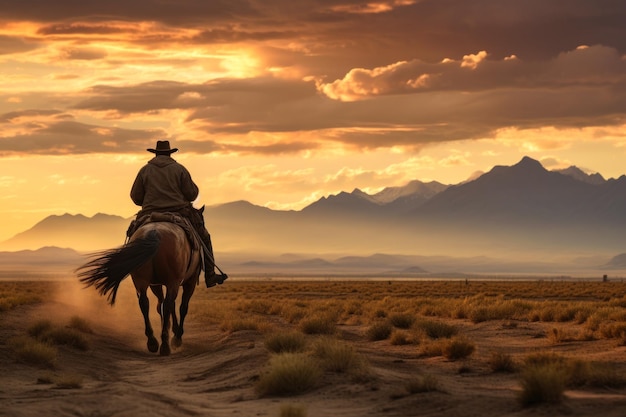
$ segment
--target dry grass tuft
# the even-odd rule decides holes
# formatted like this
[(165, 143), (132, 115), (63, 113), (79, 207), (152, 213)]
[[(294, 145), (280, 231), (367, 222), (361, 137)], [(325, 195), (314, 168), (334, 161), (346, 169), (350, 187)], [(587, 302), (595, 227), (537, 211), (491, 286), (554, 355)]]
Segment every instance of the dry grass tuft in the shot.
[(0, 283), (0, 312), (9, 311), (19, 306), (37, 304), (43, 302), (43, 298), (41, 294), (45, 294), (51, 291), (55, 284), (48, 282), (39, 282), (17, 281), (15, 282), (4, 282)]
[(300, 329), (306, 334), (313, 335), (333, 335), (336, 331), (336, 319), (335, 315), (322, 312), (316, 312), (318, 313), (302, 319), (299, 324)]
[(394, 330), (390, 337), (390, 343), (395, 346), (402, 345), (406, 345), (416, 343), (418, 339), (417, 339), (412, 335), (406, 331), (400, 330)]
[(445, 358), (453, 361), (466, 358), (472, 354), (475, 350), (475, 344), (463, 337), (456, 337), (445, 341), (442, 348), (442, 353)]
[(308, 356), (301, 353), (287, 353), (274, 356), (271, 358), (267, 369), (261, 374), (256, 386), (257, 393), (262, 396), (271, 395), (279, 395), (277, 396), (299, 394), (308, 391), (317, 385), (321, 377), (322, 373), (317, 363)]
[(64, 345), (85, 351), (89, 349), (89, 341), (84, 335), (84, 334), (72, 327), (61, 327), (55, 326), (50, 320), (39, 320), (30, 326), (27, 331), (30, 336), (41, 342), (53, 345)]
[(10, 340), (9, 343), (17, 360), (21, 362), (45, 368), (54, 368), (57, 358), (57, 350), (55, 347), (32, 338), (26, 337), (19, 337)]
[(232, 333), (234, 332), (250, 330), (258, 331), (263, 333), (264, 332), (269, 331), (269, 327), (267, 323), (263, 322), (257, 317), (239, 317), (235, 318), (232, 318), (222, 321), (220, 328), (223, 331)]
[(273, 353), (290, 353), (301, 352), (305, 350), (307, 343), (306, 337), (301, 332), (295, 331), (291, 331), (287, 332), (283, 332), (270, 334), (265, 339), (265, 345), (268, 350)]
[(407, 382), (405, 387), (409, 394), (414, 394), (428, 392), (441, 391), (440, 384), (438, 380), (435, 376), (431, 375), (422, 375), (411, 379)]
[(413, 324), (416, 320), (415, 315), (408, 313), (397, 313), (389, 316), (389, 321), (391, 325), (397, 328), (404, 329), (409, 329)]
[(281, 405), (279, 417), (307, 417), (307, 410), (304, 405), (284, 404)]
[(368, 373), (369, 366), (365, 358), (357, 352), (353, 346), (347, 343), (334, 339), (326, 337), (317, 340), (314, 345), (313, 350), (315, 357), (319, 358), (324, 369), (328, 371), (342, 373), (349, 373), (355, 375), (363, 375)]
[(522, 390), (519, 397), (519, 400), (523, 406), (527, 406), (544, 403), (553, 404), (562, 402), (567, 380), (566, 374), (558, 363), (549, 363), (535, 364), (524, 369), (521, 375), (521, 380)]
[(393, 330), (393, 326), (387, 321), (378, 321), (373, 324), (367, 329), (366, 334), (367, 339), (371, 341), (375, 341), (384, 340), (390, 337)]
[(446, 338), (450, 338), (454, 336), (458, 333), (458, 329), (455, 327), (440, 321), (432, 320), (422, 320), (416, 323), (416, 328), (427, 336), (432, 339)]
[(490, 367), (493, 372), (514, 372), (517, 370), (517, 366), (512, 356), (509, 354), (501, 352), (492, 352), (488, 362)]

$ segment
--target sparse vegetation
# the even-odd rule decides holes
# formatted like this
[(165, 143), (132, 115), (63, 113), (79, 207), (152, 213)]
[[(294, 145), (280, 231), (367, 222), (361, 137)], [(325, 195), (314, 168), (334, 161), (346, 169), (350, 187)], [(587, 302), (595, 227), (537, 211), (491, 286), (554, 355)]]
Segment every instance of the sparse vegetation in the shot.
[(261, 374), (256, 386), (256, 390), (261, 396), (270, 395), (291, 395), (305, 392), (317, 385), (322, 374), (318, 365), (312, 358), (305, 354), (301, 353), (286, 353), (276, 355), (271, 358), (267, 369)]
[(510, 354), (501, 352), (492, 352), (489, 361), (489, 366), (493, 372), (515, 372), (517, 368), (516, 364), (513, 358)]
[(439, 321), (431, 320), (421, 320), (416, 324), (416, 328), (423, 333), (428, 337), (432, 339), (449, 338), (457, 334), (458, 330), (453, 326)]
[(428, 374), (426, 375), (421, 375), (410, 379), (406, 384), (406, 389), (409, 394), (414, 394), (428, 392), (436, 391), (440, 391), (440, 384), (438, 379), (432, 375)]
[(404, 329), (408, 329), (412, 326), (416, 319), (414, 314), (404, 313), (397, 313), (389, 316), (389, 320), (392, 325), (397, 328)]
[(455, 337), (444, 342), (442, 348), (442, 353), (445, 358), (455, 361), (456, 360), (463, 359), (471, 355), (475, 350), (475, 344), (463, 337)]
[(228, 319), (222, 322), (220, 327), (222, 331), (235, 332), (249, 330), (261, 331), (262, 332), (268, 330), (268, 326), (255, 317), (250, 318), (244, 317), (238, 317), (234, 318)]
[(295, 331), (291, 331), (287, 332), (281, 332), (269, 334), (265, 339), (265, 345), (268, 350), (273, 353), (290, 353), (301, 352), (305, 349), (307, 342), (306, 337), (301, 332)]
[(556, 363), (543, 363), (541, 364), (535, 364), (524, 369), (521, 375), (521, 380), (522, 390), (519, 399), (523, 406), (527, 406), (542, 403), (548, 403), (552, 404), (561, 402), (566, 385), (566, 375), (562, 368)]
[(331, 335), (335, 333), (336, 329), (336, 317), (332, 314), (317, 312), (310, 316), (302, 319), (299, 324), (300, 329), (306, 334), (315, 335)]
[(10, 281), (0, 282), (0, 313), (11, 310), (19, 306), (36, 304), (41, 303), (44, 299), (42, 295), (50, 292), (54, 288), (55, 284), (51, 282)]
[(16, 359), (20, 362), (45, 368), (54, 368), (57, 358), (57, 350), (55, 347), (32, 338), (23, 336), (25, 337), (18, 337), (10, 340), (9, 344), (12, 348)]
[[(554, 353), (537, 353), (526, 357), (523, 370), (523, 388), (527, 383), (534, 386), (528, 389), (533, 397), (535, 394), (532, 390), (541, 388), (533, 385), (540, 383), (533, 380), (535, 378), (547, 377), (554, 381), (545, 380), (545, 384), (556, 385), (562, 383), (564, 387), (568, 387), (572, 388), (585, 386), (598, 387), (622, 387), (626, 386), (626, 376), (621, 373), (606, 363), (600, 363), (568, 358)], [(524, 374), (528, 372), (538, 374), (528, 376)], [(545, 399), (541, 402), (550, 402), (550, 399)], [(544, 389), (555, 389), (551, 386)]]
[[(561, 402), (566, 389), (621, 389), (626, 386), (623, 363), (585, 361), (578, 358), (568, 358), (552, 352), (575, 352), (578, 346), (586, 343), (606, 349), (626, 343), (626, 284), (618, 282), (473, 282), (463, 285), (450, 281), (435, 282), (317, 281), (277, 282), (233, 282), (219, 288), (219, 292), (202, 293), (193, 299), (188, 320), (202, 320), (225, 332), (252, 331), (237, 337), (226, 336), (224, 340), (261, 339), (270, 355), (267, 366), (259, 375), (255, 387), (259, 396), (284, 396), (297, 395), (318, 388), (321, 382), (332, 384), (348, 380), (367, 383), (368, 389), (376, 390), (381, 367), (377, 353), (380, 348), (396, 355), (392, 366), (394, 372), (416, 371), (398, 385), (398, 395), (404, 396), (432, 391), (441, 391), (441, 383), (435, 375), (418, 375), (423, 368), (414, 368), (414, 362), (438, 364), (444, 361), (439, 358), (431, 361), (423, 358), (439, 356), (451, 361), (462, 361), (459, 372), (473, 372), (472, 377), (488, 376), (483, 371), (486, 367), (494, 372), (516, 373), (496, 377), (519, 381), (522, 389), (518, 400), (524, 405)], [(26, 335), (8, 343), (19, 362), (51, 369), (58, 363), (57, 356), (69, 353), (69, 349), (56, 349), (59, 344), (81, 350), (97, 339), (88, 321), (75, 315), (65, 326), (46, 320), (40, 320), (21, 330)], [(509, 350), (496, 344), (491, 345), (471, 336), (492, 329), (508, 338), (523, 335), (535, 353), (522, 358), (518, 347)], [(41, 377), (39, 383), (54, 384), (53, 388), (79, 388), (83, 383), (79, 375)], [(281, 416), (306, 416), (306, 408), (295, 405), (281, 409)], [(450, 374), (438, 375), (444, 384)], [(481, 354), (472, 356), (478, 348)]]
[(287, 404), (282, 404), (280, 410), (280, 417), (307, 417), (307, 411), (305, 406), (301, 405)]
[(56, 326), (49, 320), (39, 320), (28, 328), (28, 334), (39, 341), (53, 345), (66, 345), (81, 350), (88, 350), (90, 344), (84, 334), (72, 327), (62, 327)]
[(410, 344), (415, 343), (416, 339), (410, 334), (406, 331), (402, 330), (394, 330), (390, 337), (390, 343), (393, 345), (406, 345)]
[(385, 320), (386, 321), (380, 321), (376, 322), (370, 326), (367, 330), (366, 335), (369, 341), (374, 341), (384, 340), (389, 338), (393, 330), (393, 326), (389, 322)]
[(364, 374), (367, 370), (367, 363), (364, 357), (359, 354), (352, 345), (332, 338), (322, 338), (317, 340), (313, 348), (314, 355), (319, 358), (324, 369), (329, 371), (341, 373)]

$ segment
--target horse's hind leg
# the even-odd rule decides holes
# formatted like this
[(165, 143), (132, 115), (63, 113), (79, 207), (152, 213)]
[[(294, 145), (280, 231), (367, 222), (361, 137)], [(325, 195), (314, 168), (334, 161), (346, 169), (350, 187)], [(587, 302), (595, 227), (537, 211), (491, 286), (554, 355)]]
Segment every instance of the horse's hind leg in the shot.
[(174, 337), (172, 341), (175, 347), (179, 347), (182, 343), (182, 338), (184, 331), (183, 327), (185, 318), (187, 314), (189, 302), (194, 292), (196, 285), (195, 279), (188, 279), (183, 285), (183, 291), (181, 299), (180, 310), (180, 321), (179, 325), (174, 330)]
[(158, 340), (154, 336), (152, 327), (149, 318), (149, 300), (145, 290), (138, 294), (139, 304), (141, 310), (144, 317), (145, 327), (145, 334), (148, 339), (147, 343), (147, 347), (150, 352), (157, 352), (159, 345)]
[(175, 311), (175, 302), (177, 294), (177, 288), (167, 288), (165, 299), (163, 303), (162, 310), (163, 317), (162, 322), (161, 345), (160, 351), (160, 355), (165, 356), (169, 355), (171, 352), (169, 341), (169, 334), (170, 320), (173, 315), (172, 313)]
[(151, 285), (150, 288), (157, 298), (158, 302), (157, 303), (156, 310), (162, 321), (162, 306), (164, 298), (163, 287), (160, 285)]

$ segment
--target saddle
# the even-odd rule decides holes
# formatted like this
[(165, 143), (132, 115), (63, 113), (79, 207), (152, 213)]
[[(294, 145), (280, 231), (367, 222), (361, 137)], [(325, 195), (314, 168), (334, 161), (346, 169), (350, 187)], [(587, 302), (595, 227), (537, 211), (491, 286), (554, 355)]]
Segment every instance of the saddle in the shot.
[(196, 250), (200, 248), (200, 237), (191, 223), (189, 219), (177, 213), (171, 212), (151, 212), (151, 213), (139, 216), (132, 220), (126, 232), (126, 240), (128, 240), (136, 231), (138, 229), (145, 224), (155, 222), (169, 222), (177, 225), (183, 229), (191, 246), (192, 250)]

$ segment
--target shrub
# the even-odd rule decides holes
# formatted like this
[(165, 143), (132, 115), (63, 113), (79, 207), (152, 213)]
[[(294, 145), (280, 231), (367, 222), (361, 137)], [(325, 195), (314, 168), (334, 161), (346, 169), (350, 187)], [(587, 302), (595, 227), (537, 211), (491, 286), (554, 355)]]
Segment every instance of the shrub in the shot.
[(281, 405), (280, 413), (280, 417), (307, 417), (307, 413), (306, 408), (302, 405), (283, 404), (285, 405)]
[(414, 340), (410, 334), (405, 331), (393, 331), (390, 338), (390, 343), (393, 345), (405, 345), (413, 343)]
[(613, 388), (621, 388), (626, 386), (626, 376), (613, 365), (605, 363), (595, 363), (590, 363), (585, 369), (584, 383), (587, 385), (600, 388), (604, 388), (608, 387)]
[(49, 320), (39, 320), (30, 326), (27, 331), (29, 335), (35, 338), (41, 338), (44, 334), (48, 332), (53, 328), (53, 323)]
[(269, 300), (255, 299), (253, 300), (249, 300), (241, 303), (238, 307), (241, 311), (268, 315), (276, 312), (275, 304)]
[(473, 353), (475, 349), (475, 345), (471, 342), (463, 338), (454, 338), (446, 341), (443, 345), (443, 351), (442, 349), (443, 356), (450, 360), (456, 360), (465, 358), (469, 356)]
[(389, 316), (389, 320), (391, 324), (395, 327), (402, 329), (407, 329), (411, 327), (415, 321), (415, 317), (413, 315), (406, 313), (397, 313)]
[(413, 394), (427, 392), (439, 391), (440, 387), (438, 379), (432, 375), (424, 375), (417, 377), (412, 378), (406, 383), (406, 388), (409, 394)]
[(83, 334), (72, 328), (54, 328), (40, 336), (40, 340), (56, 345), (65, 345), (84, 351), (89, 350), (89, 343)]
[(28, 327), (28, 334), (34, 338), (42, 342), (55, 345), (65, 345), (76, 348), (80, 350), (87, 350), (89, 347), (89, 343), (83, 334), (74, 328), (55, 327), (49, 320), (41, 320)]
[(320, 359), (325, 369), (334, 372), (359, 374), (366, 370), (367, 366), (365, 359), (357, 352), (353, 346), (335, 339), (328, 338), (324, 338), (319, 340), (315, 343), (314, 350), (314, 355)]
[(294, 331), (283, 333), (276, 333), (268, 335), (265, 339), (265, 345), (268, 350), (274, 353), (299, 352), (303, 351), (306, 345), (306, 338), (301, 332)]
[(318, 365), (309, 357), (301, 353), (285, 353), (271, 357), (268, 368), (261, 374), (256, 386), (256, 390), (261, 396), (266, 395), (289, 395), (303, 393), (313, 388), (318, 382), (321, 376), (321, 371)]
[(548, 340), (553, 344), (557, 344), (565, 342), (573, 340), (571, 339), (573, 338), (566, 333), (563, 329), (556, 328), (552, 328), (548, 333), (547, 336)]
[(439, 321), (433, 320), (424, 320), (417, 323), (416, 327), (423, 332), (429, 337), (433, 339), (444, 338), (449, 338), (457, 334), (458, 330), (453, 326)]
[(369, 327), (366, 333), (367, 340), (374, 341), (385, 340), (390, 336), (393, 329), (392, 325), (386, 321), (380, 321), (376, 322)]
[(302, 331), (306, 334), (314, 334), (331, 335), (335, 333), (336, 329), (336, 319), (333, 315), (320, 313), (310, 317), (304, 318), (300, 321), (299, 326)]
[(57, 349), (54, 347), (31, 338), (25, 337), (11, 339), (10, 344), (13, 349), (15, 356), (18, 361), (37, 366), (47, 368), (54, 368), (57, 356)]
[(599, 333), (601, 337), (608, 338), (624, 338), (626, 334), (626, 322), (612, 322), (610, 323), (604, 323), (599, 326)]
[(306, 315), (306, 310), (304, 307), (296, 305), (292, 305), (290, 306), (286, 306), (282, 308), (281, 312), (281, 316), (285, 318), (289, 323), (297, 323), (301, 321)]
[(490, 367), (493, 372), (513, 372), (516, 370), (516, 366), (515, 362), (510, 354), (499, 352), (492, 352), (488, 363)]
[(381, 309), (377, 309), (373, 314), (374, 318), (382, 319), (387, 317), (387, 313), (386, 311)]
[(551, 403), (549, 404), (559, 403), (562, 399), (566, 384), (566, 376), (562, 369), (558, 363), (534, 365), (528, 367), (521, 373), (521, 380), (522, 390), (519, 399), (523, 406), (527, 406), (542, 403)]

